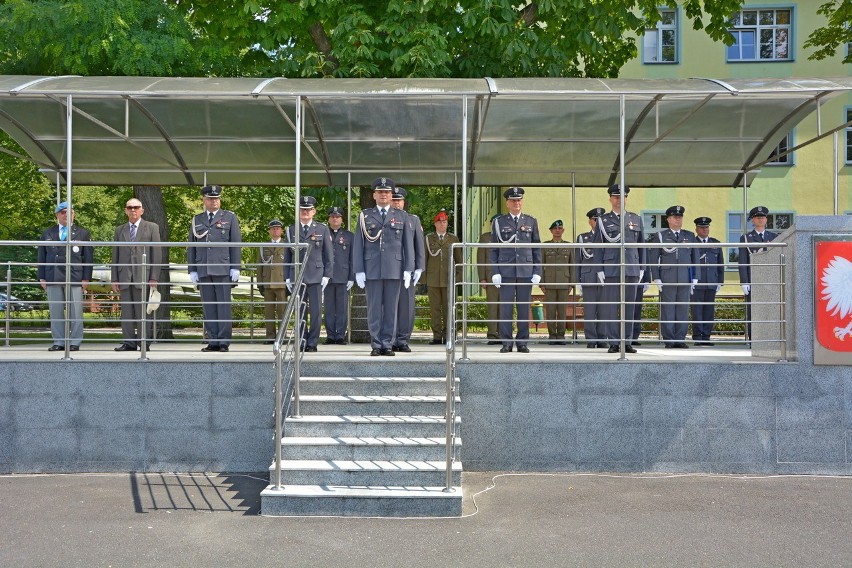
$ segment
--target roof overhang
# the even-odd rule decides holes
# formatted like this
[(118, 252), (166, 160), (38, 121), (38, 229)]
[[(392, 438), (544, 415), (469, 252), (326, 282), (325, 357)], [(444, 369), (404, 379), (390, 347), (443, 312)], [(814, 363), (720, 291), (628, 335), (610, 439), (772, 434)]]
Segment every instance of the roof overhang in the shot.
[(65, 181), (71, 135), (71, 176), (75, 185), (168, 185), (199, 184), (313, 186), (367, 184), (378, 175), (394, 176), (409, 185), (453, 185), (467, 172), (467, 185), (600, 186), (618, 181), (623, 143), (626, 180), (636, 187), (738, 186), (750, 183), (767, 155), (792, 128), (829, 98), (852, 91), (852, 78), (812, 79), (660, 80), (534, 79), (294, 79), (0, 76), (0, 125), (47, 175)]

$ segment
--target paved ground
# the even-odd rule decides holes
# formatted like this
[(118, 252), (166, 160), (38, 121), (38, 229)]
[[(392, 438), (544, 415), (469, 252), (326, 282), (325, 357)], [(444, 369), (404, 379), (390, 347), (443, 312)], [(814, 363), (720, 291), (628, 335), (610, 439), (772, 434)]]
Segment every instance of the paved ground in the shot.
[(523, 567), (556, 566), (809, 566), (847, 566), (852, 564), (852, 477), (787, 477), (537, 474), (466, 473), (464, 517), (447, 519), (266, 518), (259, 516), (259, 492), (267, 481), (245, 475), (161, 474), (0, 476), (0, 567), (152, 567), (169, 566), (242, 567), (406, 566)]

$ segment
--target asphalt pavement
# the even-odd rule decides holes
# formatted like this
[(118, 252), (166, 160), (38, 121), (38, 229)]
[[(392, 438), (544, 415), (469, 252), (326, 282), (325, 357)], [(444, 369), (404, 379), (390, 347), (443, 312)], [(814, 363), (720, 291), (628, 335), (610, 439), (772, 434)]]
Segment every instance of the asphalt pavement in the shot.
[(406, 567), (687, 566), (761, 567), (766, 566), (852, 566), (852, 477), (699, 475), (526, 474), (465, 472), (463, 517), (438, 519), (272, 518), (260, 516), (258, 492), (267, 484), (264, 474), (100, 474), (0, 476), (0, 567), (312, 567)]

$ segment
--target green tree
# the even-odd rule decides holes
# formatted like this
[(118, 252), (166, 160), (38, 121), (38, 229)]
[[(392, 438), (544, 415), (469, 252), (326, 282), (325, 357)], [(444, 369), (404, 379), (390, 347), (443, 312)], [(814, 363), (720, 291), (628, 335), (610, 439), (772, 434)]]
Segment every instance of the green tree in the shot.
[[(852, 44), (852, 0), (831, 0), (821, 5), (817, 12), (827, 18), (827, 25), (812, 32), (804, 44), (805, 47), (812, 47), (819, 48), (808, 59), (819, 60), (834, 56), (840, 47)], [(847, 49), (843, 63), (852, 63), (852, 49)]]

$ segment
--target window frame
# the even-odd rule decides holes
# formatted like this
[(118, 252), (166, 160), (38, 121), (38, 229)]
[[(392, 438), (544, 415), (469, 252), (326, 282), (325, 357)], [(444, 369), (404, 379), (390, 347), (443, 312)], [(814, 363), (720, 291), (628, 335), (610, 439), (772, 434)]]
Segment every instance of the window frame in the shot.
[[(793, 38), (795, 17), (794, 5), (771, 5), (769, 6), (743, 6), (737, 14), (728, 21), (728, 30), (735, 38), (734, 44), (725, 48), (726, 63), (757, 63), (780, 62), (791, 62), (795, 61), (794, 47), (795, 43)], [(772, 30), (773, 43), (776, 39), (776, 31), (786, 29), (786, 57), (782, 58), (778, 57), (765, 58), (761, 57), (761, 31)], [(743, 44), (739, 38), (746, 33), (753, 35), (754, 41), (751, 47), (754, 52), (752, 57), (743, 57)], [(773, 11), (773, 24), (768, 24), (761, 23), (761, 13)], [(787, 24), (776, 24), (778, 12), (789, 12), (789, 20)], [(754, 24), (743, 24), (747, 13), (754, 13), (755, 19)], [(740, 57), (732, 57), (732, 49), (737, 49)], [(740, 24), (734, 24), (736, 20)], [(778, 48), (774, 47), (773, 52)]]
[[(660, 17), (654, 28), (646, 28), (642, 38), (642, 63), (650, 65), (671, 65), (680, 63), (680, 17), (679, 8), (671, 8), (666, 6), (658, 7), (658, 13)], [(664, 53), (663, 36), (665, 31), (671, 31), (675, 37), (672, 46), (674, 50), (674, 55), (672, 60), (663, 60)], [(651, 31), (656, 38), (653, 56), (658, 59), (649, 59), (649, 53), (651, 50), (648, 45), (646, 40), (650, 35)], [(670, 25), (663, 23), (663, 17), (665, 13), (672, 13), (674, 22)]]
[(659, 232), (668, 228), (667, 217), (664, 210), (646, 210), (641, 213), (646, 240), (652, 235), (655, 235)]
[[(845, 141), (844, 145), (845, 149), (844, 156), (844, 165), (852, 165), (852, 125), (850, 125), (845, 128)], [(844, 107), (845, 118), (844, 122), (849, 122), (852, 118), (852, 105)]]
[[(774, 154), (779, 153), (795, 146), (795, 130), (791, 130), (786, 136), (770, 153), (769, 158), (771, 158)], [(781, 159), (785, 161), (769, 161), (764, 165), (774, 167), (791, 167), (795, 165), (795, 152), (790, 152)], [(786, 146), (783, 150), (782, 146)]]

